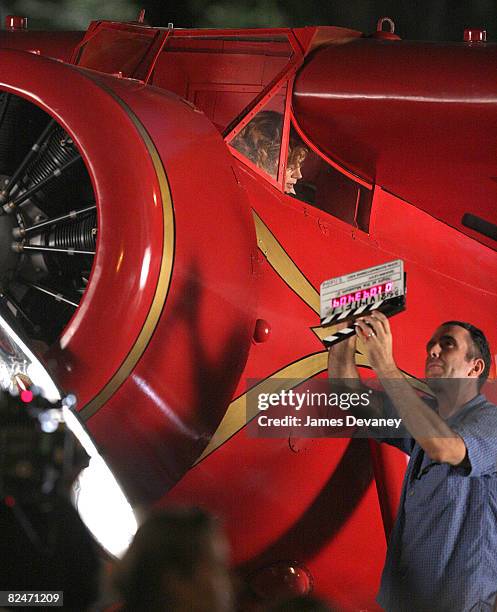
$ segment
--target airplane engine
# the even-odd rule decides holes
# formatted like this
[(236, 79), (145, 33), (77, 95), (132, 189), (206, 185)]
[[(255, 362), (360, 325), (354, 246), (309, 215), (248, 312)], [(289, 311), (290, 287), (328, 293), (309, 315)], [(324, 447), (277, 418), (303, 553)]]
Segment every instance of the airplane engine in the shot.
[(2, 300), (17, 324), (45, 356), (62, 388), (77, 394), (79, 410), (98, 444), (105, 439), (105, 455), (133, 503), (149, 504), (164, 494), (201, 454), (224, 414), (245, 364), (254, 331), (257, 290), (251, 268), (257, 249), (255, 231), (247, 199), (232, 170), (232, 160), (218, 132), (203, 114), (178, 97), (131, 80), (120, 80), (23, 51), (3, 50), (0, 59), (0, 112), (1, 238), (0, 279)]

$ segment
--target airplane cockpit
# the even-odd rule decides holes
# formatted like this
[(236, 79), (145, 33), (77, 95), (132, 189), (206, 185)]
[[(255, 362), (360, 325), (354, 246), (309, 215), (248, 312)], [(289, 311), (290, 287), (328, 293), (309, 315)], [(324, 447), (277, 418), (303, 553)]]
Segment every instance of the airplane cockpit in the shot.
[[(372, 189), (365, 187), (349, 176), (339, 167), (318, 153), (312, 145), (301, 137), (295, 120), (291, 116), (288, 133), (283, 133), (284, 119), (283, 112), (275, 110), (261, 110), (229, 143), (234, 150), (243, 156), (243, 161), (256, 171), (262, 170), (266, 178), (277, 182), (278, 168), (281, 160), (284, 193), (323, 211), (363, 231), (368, 232), (372, 198)], [(283, 142), (286, 142), (286, 147), (280, 157)], [(281, 184), (276, 185), (281, 190)]]
[[(74, 52), (72, 61), (80, 66), (139, 80), (175, 93), (191, 103), (208, 117), (219, 130), (233, 155), (277, 189), (332, 215), (357, 229), (368, 232), (371, 211), (373, 184), (349, 170), (315, 145), (313, 138), (305, 134), (292, 109), (292, 100), (296, 70), (302, 65), (308, 54), (331, 42), (337, 46), (358, 37), (360, 32), (336, 27), (304, 28), (300, 30), (280, 29), (277, 35), (274, 30), (242, 30), (218, 31), (173, 29), (145, 28), (134, 24), (97, 23), (86, 35)], [(257, 162), (254, 152), (257, 142), (243, 144), (245, 134), (270, 116), (279, 124), (274, 126), (270, 167), (263, 161)], [(288, 166), (293, 164), (291, 151), (300, 146), (302, 159), (299, 165), (301, 179), (287, 181)]]

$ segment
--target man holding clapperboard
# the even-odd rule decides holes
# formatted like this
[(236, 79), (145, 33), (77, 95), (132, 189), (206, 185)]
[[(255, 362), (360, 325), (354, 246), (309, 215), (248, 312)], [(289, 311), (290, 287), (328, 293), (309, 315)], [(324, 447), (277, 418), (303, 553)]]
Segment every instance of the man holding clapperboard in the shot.
[[(483, 333), (471, 324), (455, 321), (443, 322), (428, 340), (426, 347), (425, 376), (434, 398), (422, 399), (397, 367), (393, 353), (393, 338), (387, 316), (399, 311), (399, 295), (405, 298), (405, 285), (395, 295), (397, 310), (388, 307), (388, 299), (378, 306), (370, 299), (367, 309), (347, 298), (333, 310), (329, 287), (340, 287), (331, 295), (345, 294), (347, 277), (324, 282), (324, 295), (328, 310), (321, 308), (322, 324), (333, 323), (339, 327), (324, 341), (329, 347), (328, 373), (332, 385), (358, 390), (362, 385), (355, 363), (357, 343), (378, 377), (385, 393), (377, 393), (368, 409), (370, 416), (400, 417), (403, 425), (395, 433), (370, 429), (370, 435), (379, 441), (394, 445), (410, 455), (397, 516), (390, 538), (378, 600), (387, 612), (470, 612), (492, 610), (497, 591), (497, 407), (479, 393), (488, 376), (491, 359), (488, 343)], [(401, 274), (404, 281), (403, 269), (399, 261), (388, 264)]]

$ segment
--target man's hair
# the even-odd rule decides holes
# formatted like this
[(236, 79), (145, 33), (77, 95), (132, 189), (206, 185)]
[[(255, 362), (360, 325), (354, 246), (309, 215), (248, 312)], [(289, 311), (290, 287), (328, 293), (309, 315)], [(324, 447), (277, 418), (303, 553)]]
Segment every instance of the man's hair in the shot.
[(491, 363), (491, 355), (488, 341), (484, 333), (478, 328), (468, 322), (458, 321), (447, 321), (442, 324), (442, 326), (453, 326), (455, 325), (466, 329), (470, 335), (473, 346), (473, 352), (466, 355), (466, 359), (482, 358), (484, 362), (484, 368), (479, 377), (478, 384), (479, 391), (487, 379), (489, 374)]
[(115, 580), (118, 589), (124, 598), (124, 610), (136, 612), (145, 611), (149, 612), (172, 608), (174, 603), (170, 600), (171, 594), (167, 592), (167, 584), (164, 580), (165, 575), (182, 577), (189, 580), (194, 574), (198, 564), (205, 553), (209, 535), (213, 534), (218, 527), (216, 520), (210, 515), (198, 508), (168, 508), (154, 513), (141, 525), (120, 564)]

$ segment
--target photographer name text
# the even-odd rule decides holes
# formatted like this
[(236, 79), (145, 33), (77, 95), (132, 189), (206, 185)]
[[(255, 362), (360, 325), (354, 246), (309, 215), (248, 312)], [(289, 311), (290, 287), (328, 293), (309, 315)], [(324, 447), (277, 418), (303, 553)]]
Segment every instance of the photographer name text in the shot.
[(392, 427), (398, 430), (403, 420), (399, 418), (359, 418), (352, 415), (346, 415), (345, 418), (316, 418), (308, 416), (304, 419), (299, 417), (288, 415), (280, 418), (270, 417), (266, 415), (260, 415), (257, 420), (259, 426), (264, 427), (354, 427)]

